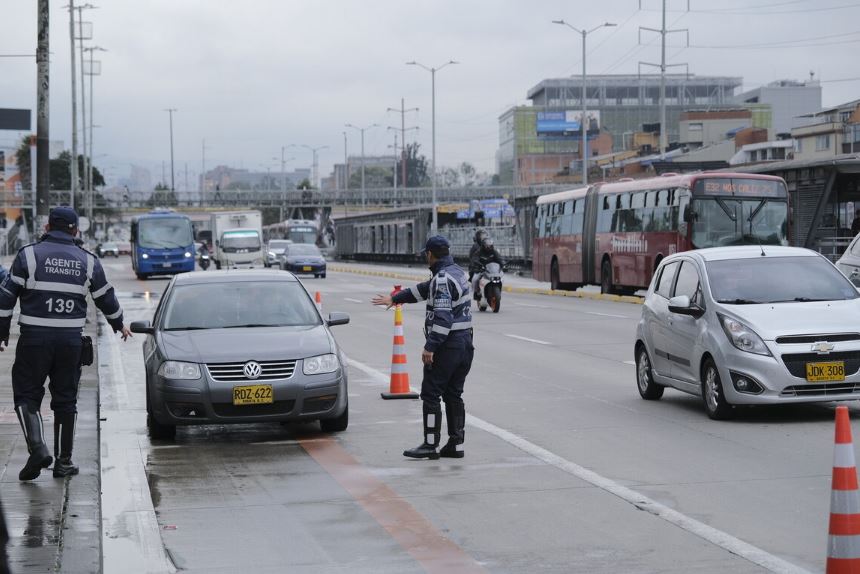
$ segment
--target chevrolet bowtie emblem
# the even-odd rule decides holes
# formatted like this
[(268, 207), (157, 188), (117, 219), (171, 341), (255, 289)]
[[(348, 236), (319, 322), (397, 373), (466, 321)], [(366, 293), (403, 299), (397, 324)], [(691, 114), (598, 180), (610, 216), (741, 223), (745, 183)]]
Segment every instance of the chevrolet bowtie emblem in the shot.
[(831, 352), (835, 348), (833, 344), (825, 341), (817, 342), (812, 345), (811, 350), (814, 352), (821, 354), (826, 354)]

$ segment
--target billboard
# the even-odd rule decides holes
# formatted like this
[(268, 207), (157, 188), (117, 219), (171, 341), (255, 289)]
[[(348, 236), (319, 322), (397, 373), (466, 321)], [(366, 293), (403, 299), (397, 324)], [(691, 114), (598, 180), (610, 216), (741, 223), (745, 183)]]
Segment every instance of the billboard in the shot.
[(31, 111), (28, 109), (18, 109), (0, 108), (0, 130), (6, 130), (27, 131), (31, 130)]
[[(574, 136), (581, 133), (581, 124), (582, 110), (567, 110), (565, 111), (552, 111), (538, 112), (536, 120), (536, 131), (539, 136)], [(586, 112), (587, 122), (587, 130), (590, 135), (599, 132), (600, 118), (600, 114), (599, 110), (589, 110)]]

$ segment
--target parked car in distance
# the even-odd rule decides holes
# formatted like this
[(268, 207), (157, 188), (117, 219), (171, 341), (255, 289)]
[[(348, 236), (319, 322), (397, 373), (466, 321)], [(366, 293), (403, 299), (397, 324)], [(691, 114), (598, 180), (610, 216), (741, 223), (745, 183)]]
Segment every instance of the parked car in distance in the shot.
[(225, 271), (180, 273), (171, 280), (152, 321), (139, 321), (131, 324), (132, 332), (146, 334), (143, 349), (145, 359), (147, 422), (151, 438), (172, 439), (178, 425), (302, 421), (319, 421), (324, 432), (344, 431), (348, 425), (347, 369), (344, 356), (329, 327), (349, 323), (348, 314), (333, 312), (323, 319), (302, 283), (291, 274), (270, 270)]
[(305, 244), (293, 243), (286, 246), (285, 250), (282, 256), (280, 265), (282, 270), (290, 271), (296, 274), (312, 274), (318, 278), (326, 278), (326, 261), (319, 248), (311, 244)]
[(124, 255), (131, 255), (131, 242), (119, 242), (117, 243), (119, 254)]
[(290, 240), (280, 239), (272, 239), (267, 243), (266, 250), (266, 267), (273, 267), (271, 266), (280, 267), (280, 261), (288, 245), (294, 243)]
[(707, 415), (714, 419), (731, 418), (734, 405), (759, 405), (852, 400), (860, 399), (860, 293), (823, 255), (801, 248), (777, 246), (745, 246), (704, 249), (684, 252), (667, 257), (660, 263), (645, 298), (635, 341), (636, 380), (640, 395), (647, 400), (659, 399), (667, 386), (702, 397)]
[(101, 258), (103, 258), (108, 255), (111, 255), (115, 257), (118, 257), (120, 253), (119, 246), (114, 242), (106, 242), (101, 244), (97, 245), (96, 250), (96, 255)]
[(856, 286), (860, 287), (860, 234), (858, 234), (851, 242), (842, 255), (836, 264), (837, 268)]

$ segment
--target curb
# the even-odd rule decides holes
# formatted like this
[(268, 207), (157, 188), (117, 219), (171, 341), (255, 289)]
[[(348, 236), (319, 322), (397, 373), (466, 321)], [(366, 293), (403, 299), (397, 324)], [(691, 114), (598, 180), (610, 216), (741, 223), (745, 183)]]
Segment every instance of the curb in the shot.
[[(557, 290), (535, 287), (520, 287), (504, 286), (503, 291), (511, 293), (544, 295), (548, 296), (567, 297), (625, 303), (642, 305), (644, 299), (636, 296), (622, 295), (616, 295), (597, 293), (574, 291)], [(414, 281), (427, 280), (427, 276), (408, 275), (403, 273), (359, 269), (329, 265), (328, 270), (338, 272), (395, 279)]]

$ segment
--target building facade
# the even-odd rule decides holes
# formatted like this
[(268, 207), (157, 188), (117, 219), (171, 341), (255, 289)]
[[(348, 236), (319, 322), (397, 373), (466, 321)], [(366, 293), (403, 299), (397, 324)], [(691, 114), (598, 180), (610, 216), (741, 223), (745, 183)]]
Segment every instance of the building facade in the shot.
[(799, 127), (807, 121), (801, 118), (822, 109), (822, 90), (821, 85), (818, 81), (810, 80), (805, 82), (793, 80), (780, 80), (740, 94), (734, 100), (739, 104), (745, 106), (759, 104), (770, 105), (772, 120), (770, 128), (769, 139), (774, 140), (782, 134), (789, 134), (794, 127)]
[(831, 158), (836, 156), (860, 151), (860, 99), (847, 103), (804, 116), (802, 119), (808, 123), (790, 130), (792, 137), (795, 141), (794, 159), (807, 161)]

